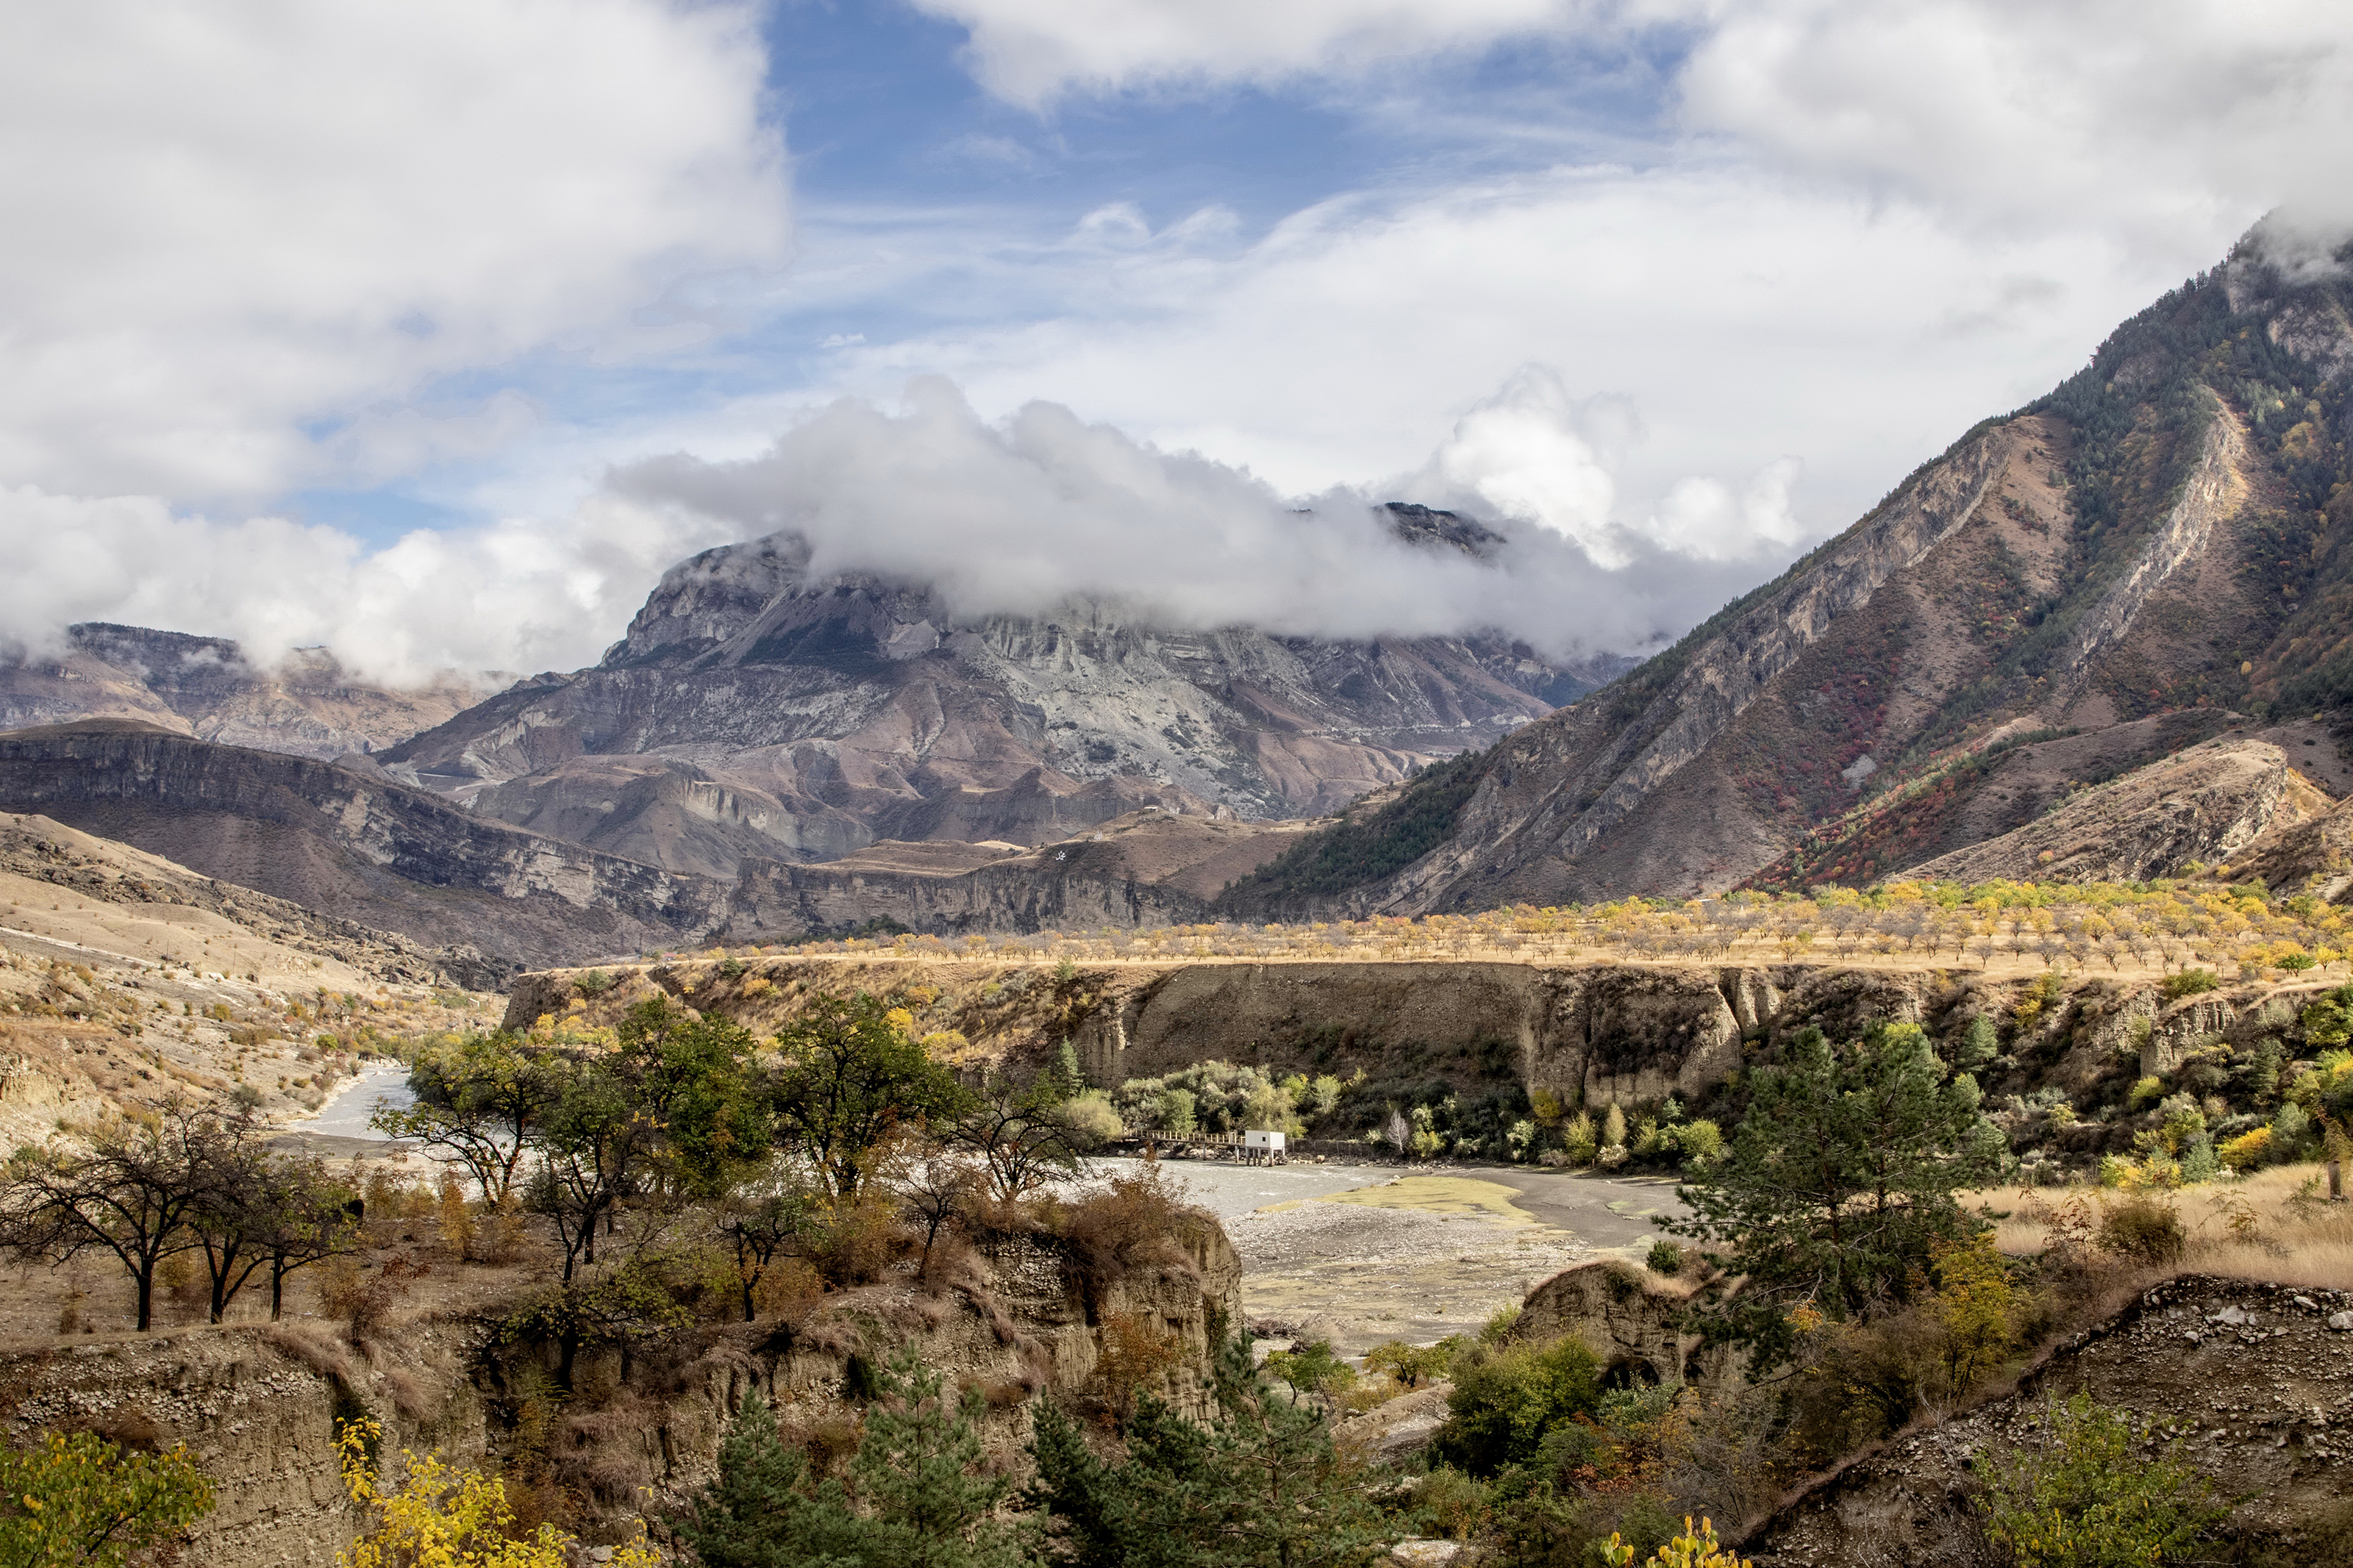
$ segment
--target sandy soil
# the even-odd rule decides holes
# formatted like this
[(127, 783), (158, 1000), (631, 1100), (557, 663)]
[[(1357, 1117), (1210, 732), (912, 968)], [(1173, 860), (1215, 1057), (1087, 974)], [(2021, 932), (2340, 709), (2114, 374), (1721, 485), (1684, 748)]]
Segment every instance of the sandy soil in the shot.
[(1253, 1167), (1170, 1162), (1163, 1166), (1192, 1201), (1219, 1214), (1242, 1258), (1245, 1314), (1277, 1337), (1324, 1337), (1350, 1356), (1393, 1338), (1419, 1343), (1476, 1329), (1499, 1308), (1516, 1305), (1533, 1285), (1567, 1267), (1611, 1251), (1639, 1255), (1658, 1235), (1652, 1217), (1679, 1210), (1672, 1183), (1656, 1178), (1611, 1178), (1498, 1166), (1403, 1172), (1395, 1167), (1312, 1165)]

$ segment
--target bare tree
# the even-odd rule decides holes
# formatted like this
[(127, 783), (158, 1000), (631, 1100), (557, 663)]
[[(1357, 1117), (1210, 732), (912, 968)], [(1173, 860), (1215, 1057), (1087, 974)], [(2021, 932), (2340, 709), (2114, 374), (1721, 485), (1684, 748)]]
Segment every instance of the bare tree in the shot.
[(948, 1131), (947, 1143), (969, 1149), (980, 1156), (999, 1200), (1015, 1198), (1044, 1184), (1055, 1171), (1077, 1173), (1084, 1169), (1085, 1139), (1043, 1077), (1018, 1090), (1004, 1081), (990, 1087), (972, 1101)]
[(778, 1163), (731, 1189), (719, 1202), (716, 1226), (733, 1247), (745, 1322), (755, 1319), (757, 1288), (778, 1257), (786, 1256), (818, 1231), (824, 1205), (823, 1194)]
[(136, 1124), (110, 1126), (94, 1135), (87, 1153), (46, 1149), (23, 1151), (9, 1163), (0, 1198), (0, 1243), (19, 1256), (59, 1264), (90, 1249), (108, 1252), (120, 1261), (135, 1283), (137, 1330), (152, 1329), (154, 1272), (165, 1258), (200, 1245), (189, 1222), (214, 1190), (208, 1147), (218, 1128), (216, 1118), (175, 1099)]

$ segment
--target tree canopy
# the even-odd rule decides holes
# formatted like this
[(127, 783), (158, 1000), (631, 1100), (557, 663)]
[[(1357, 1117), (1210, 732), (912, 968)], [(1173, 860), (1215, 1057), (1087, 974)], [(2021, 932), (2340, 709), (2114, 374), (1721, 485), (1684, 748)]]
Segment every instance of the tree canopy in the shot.
[(1778, 1363), (1794, 1342), (1793, 1311), (1803, 1308), (1832, 1319), (1845, 1319), (1880, 1300), (1904, 1298), (1926, 1270), (1935, 1246), (1977, 1234), (1983, 1222), (1964, 1212), (1956, 1194), (1998, 1176), (2007, 1145), (1981, 1111), (1976, 1081), (1948, 1070), (1916, 1025), (1875, 1024), (1857, 1041), (1835, 1044), (1812, 1027), (1794, 1037), (1781, 1064), (1755, 1068), (1749, 1110), (1723, 1157), (1679, 1190), (1692, 1213), (1664, 1227), (1702, 1242), (1712, 1262), (1747, 1278), (1744, 1289), (1716, 1300), (1701, 1324), (1711, 1336), (1746, 1343), (1761, 1366)]

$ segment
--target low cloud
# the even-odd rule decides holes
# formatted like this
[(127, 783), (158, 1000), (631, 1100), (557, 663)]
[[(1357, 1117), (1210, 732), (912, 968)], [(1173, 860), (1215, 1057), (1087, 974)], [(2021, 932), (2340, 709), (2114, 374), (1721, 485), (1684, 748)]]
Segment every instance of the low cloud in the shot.
[[(1045, 614), (1078, 596), (1107, 601), (1145, 624), (1198, 628), (1245, 624), (1288, 635), (1333, 637), (1502, 631), (1556, 656), (1653, 647), (1757, 576), (1758, 552), (1787, 542), (1771, 535), (1743, 543), (1736, 518), (1786, 519), (1789, 474), (1777, 469), (1716, 514), (1696, 505), (1672, 542), (1613, 519), (1607, 452), (1640, 429), (1622, 405), (1567, 400), (1556, 373), (1531, 367), (1467, 416), (1420, 473), (1390, 484), (1288, 497), (1248, 471), (1187, 452), (1166, 452), (1050, 403), (1029, 403), (1001, 423), (984, 422), (950, 382), (919, 378), (895, 413), (859, 399), (840, 399), (792, 427), (762, 457), (718, 464), (682, 455), (635, 464), (611, 476), (612, 494), (648, 511), (722, 524), (744, 538), (789, 530), (810, 542), (812, 573), (870, 572), (930, 583), (960, 615)], [(1489, 562), (1401, 543), (1377, 509), (1384, 499), (1462, 505), (1501, 529), (1508, 542)]]
[(9, 539), (11, 571), (0, 576), (0, 645), (12, 652), (58, 652), (71, 623), (103, 620), (236, 638), (256, 664), (273, 665), (292, 648), (326, 645), (358, 673), (396, 683), (417, 682), (438, 674), (576, 668), (615, 637), (667, 564), (725, 539), (720, 525), (681, 514), (651, 514), (608, 497), (594, 498), (569, 519), (443, 531), (420, 530), (379, 551), (338, 530), (266, 517), (227, 521), (179, 513), (153, 497), (80, 498), (25, 488), (0, 489), (0, 536)]

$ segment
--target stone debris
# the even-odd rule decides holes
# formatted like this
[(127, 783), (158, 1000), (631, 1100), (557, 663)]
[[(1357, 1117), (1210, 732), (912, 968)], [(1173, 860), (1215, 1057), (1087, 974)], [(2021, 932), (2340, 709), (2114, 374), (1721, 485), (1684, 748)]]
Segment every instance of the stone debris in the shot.
[(1461, 1543), (1443, 1540), (1410, 1539), (1397, 1542), (1391, 1549), (1391, 1560), (1409, 1568), (1445, 1568), (1455, 1562), (1463, 1549)]
[(2040, 1441), (2046, 1403), (2087, 1392), (2102, 1405), (2154, 1425), (2158, 1440), (2180, 1439), (2183, 1452), (2226, 1495), (2244, 1498), (2232, 1528), (2265, 1536), (2298, 1530), (2353, 1488), (2353, 1344), (2331, 1335), (2353, 1328), (2353, 1292), (2291, 1289), (2249, 1282), (2191, 1276), (2151, 1289), (2113, 1319), (2063, 1347), (2013, 1394), (1888, 1446), (1767, 1521), (1742, 1550), (1761, 1567), (1993, 1563), (1973, 1501), (1975, 1456)]

